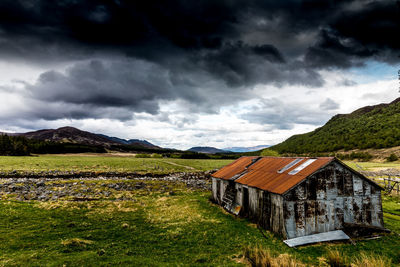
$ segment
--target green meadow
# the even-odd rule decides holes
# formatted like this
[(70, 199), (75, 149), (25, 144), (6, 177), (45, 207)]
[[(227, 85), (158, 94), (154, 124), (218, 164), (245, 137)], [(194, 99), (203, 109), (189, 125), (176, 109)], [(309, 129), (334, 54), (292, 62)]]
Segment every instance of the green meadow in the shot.
[[(287, 247), (279, 236), (267, 231), (258, 229), (256, 225), (243, 218), (239, 218), (227, 213), (220, 207), (209, 201), (210, 192), (191, 188), (179, 182), (151, 181), (149, 186), (129, 191), (119, 191), (110, 189), (110, 196), (91, 201), (74, 201), (67, 198), (56, 201), (17, 201), (12, 194), (0, 200), (0, 266), (242, 266), (249, 265), (249, 250), (257, 249), (266, 253), (274, 260), (282, 262), (278, 266), (323, 266), (333, 266), (334, 256), (347, 266), (400, 266), (400, 198), (393, 196), (383, 196), (383, 203), (385, 227), (389, 228), (392, 232), (377, 239), (368, 240), (356, 239), (355, 244), (347, 243), (340, 243), (319, 244), (292, 249)], [(54, 170), (79, 170), (145, 172), (161, 169), (152, 169), (155, 165), (162, 166), (163, 172), (208, 170), (220, 167), (232, 161), (211, 160), (141, 159), (126, 157), (71, 156), (13, 157), (0, 157), (1, 170), (41, 171)], [(95, 191), (108, 181), (75, 180), (79, 184), (84, 183)], [(129, 196), (129, 200), (121, 200), (120, 195)], [(60, 180), (48, 182), (53, 184), (66, 182)], [(134, 180), (127, 180), (128, 184)]]
[(93, 154), (79, 154), (75, 155), (68, 154), (50, 155), (28, 156), (15, 157), (11, 156), (0, 156), (0, 171), (28, 171), (32, 172), (51, 171), (74, 171), (79, 172), (83, 171), (100, 172), (130, 172), (145, 173), (150, 172), (155, 173), (192, 172), (204, 171), (219, 168), (233, 161), (234, 160), (212, 160), (190, 159), (156, 158), (137, 158), (133, 156), (116, 156)]

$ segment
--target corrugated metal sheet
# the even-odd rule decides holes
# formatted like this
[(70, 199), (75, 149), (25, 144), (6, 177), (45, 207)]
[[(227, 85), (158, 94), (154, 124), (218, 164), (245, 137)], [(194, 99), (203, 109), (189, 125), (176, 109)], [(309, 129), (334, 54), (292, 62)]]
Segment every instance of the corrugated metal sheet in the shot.
[(246, 167), (251, 164), (254, 160), (258, 158), (258, 157), (253, 156), (255, 157), (242, 157), (238, 159), (230, 164), (226, 166), (225, 166), (213, 174), (212, 176), (218, 178), (228, 180), (232, 178), (234, 176), (241, 173), (246, 170)]
[(268, 191), (273, 193), (282, 194), (284, 193), (302, 181), (308, 176), (335, 159), (332, 157), (324, 157), (316, 158), (316, 160), (295, 174), (291, 175), (289, 173), (297, 167), (305, 162), (310, 158), (301, 158), (303, 159), (281, 173), (277, 172), (297, 158), (281, 157), (264, 157), (252, 164), (252, 160), (257, 157), (243, 157), (224, 167), (213, 175), (215, 178), (230, 179), (236, 175), (244, 172), (244, 174), (235, 181), (242, 184)]
[(334, 231), (329, 231), (327, 232), (310, 235), (295, 238), (282, 241), (290, 247), (294, 247), (304, 245), (322, 242), (336, 241), (343, 240), (348, 240), (351, 238), (341, 230), (338, 230)]

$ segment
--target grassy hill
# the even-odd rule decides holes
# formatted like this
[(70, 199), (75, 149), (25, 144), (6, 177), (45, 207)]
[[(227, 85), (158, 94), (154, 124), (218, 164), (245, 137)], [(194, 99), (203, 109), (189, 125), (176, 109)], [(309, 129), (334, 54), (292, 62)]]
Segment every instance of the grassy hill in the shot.
[(389, 104), (381, 104), (373, 106), (367, 106), (359, 109), (349, 114), (340, 114), (333, 117), (323, 126), (311, 132), (303, 134), (295, 135), (283, 142), (270, 148), (281, 153), (309, 153), (332, 152), (340, 150), (365, 149), (372, 148), (376, 149), (400, 146), (400, 97)]

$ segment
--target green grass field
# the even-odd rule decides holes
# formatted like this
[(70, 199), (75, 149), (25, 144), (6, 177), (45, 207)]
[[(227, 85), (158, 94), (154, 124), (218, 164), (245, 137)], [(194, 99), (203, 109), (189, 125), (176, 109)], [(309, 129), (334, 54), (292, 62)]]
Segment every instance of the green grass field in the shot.
[[(145, 158), (125, 157), (94, 154), (74, 155), (44, 155), (25, 157), (0, 156), (0, 171), (43, 171), (85, 171), (104, 172), (108, 171), (127, 172), (135, 172), (144, 173), (148, 172), (159, 173), (165, 173), (185, 171), (204, 171), (219, 168), (233, 161), (234, 160), (214, 160), (192, 159), (151, 158)], [(362, 162), (344, 161), (352, 168), (359, 170), (357, 165), (361, 166), (364, 170), (373, 171), (391, 168), (395, 168), (400, 170), (400, 162), (383, 163), (371, 162)]]
[[(349, 243), (321, 244), (291, 249), (285, 245), (280, 237), (267, 231), (263, 231), (264, 236), (256, 226), (245, 219), (235, 217), (209, 201), (210, 192), (187, 188), (184, 184), (161, 181), (153, 181), (152, 190), (148, 187), (131, 191), (112, 191), (113, 195), (99, 200), (82, 202), (64, 200), (43, 202), (35, 201), (16, 201), (12, 194), (0, 202), (0, 266), (119, 266), (123, 265), (136, 266), (240, 266), (246, 263), (243, 258), (245, 247), (259, 247), (268, 251), (274, 256), (287, 254), (293, 259), (308, 266), (325, 266), (330, 251), (339, 251), (343, 258), (350, 264), (363, 255), (373, 258), (382, 257), (393, 266), (400, 266), (400, 198), (392, 196), (383, 196), (384, 223), (393, 232), (375, 240), (356, 240), (356, 246)], [(138, 159), (131, 157), (45, 155), (37, 157), (0, 157), (0, 170), (42, 171), (55, 170), (143, 172), (164, 172), (209, 170), (228, 164), (232, 160)], [(83, 181), (87, 186), (96, 190), (100, 185), (94, 186), (95, 181)], [(118, 200), (119, 195), (129, 196), (131, 200)], [(373, 265), (353, 265), (357, 266), (375, 266)]]
[[(119, 265), (142, 266), (229, 266), (242, 265), (243, 248), (247, 246), (254, 247), (259, 246), (275, 255), (286, 254), (305, 264), (318, 266), (331, 250), (338, 250), (351, 261), (363, 253), (377, 257), (381, 255), (391, 260), (394, 266), (400, 263), (400, 238), (395, 232), (376, 240), (357, 241), (356, 245), (345, 243), (316, 245), (291, 249), (286, 246), (277, 235), (264, 231), (266, 237), (252, 224), (245, 219), (236, 218), (208, 201), (209, 192), (191, 190), (176, 183), (173, 194), (140, 190), (134, 191), (136, 201), (118, 201), (106, 200), (87, 202), (60, 201), (56, 202), (36, 202), (0, 201), (0, 266), (112, 266)], [(385, 216), (385, 224), (392, 230), (400, 232), (400, 199), (392, 197), (384, 200), (384, 209), (399, 215)]]
[(0, 171), (31, 171), (35, 172), (44, 171), (81, 171), (104, 172), (110, 171), (115, 172), (132, 172), (145, 173), (149, 172), (156, 173), (166, 173), (188, 171), (192, 172), (210, 170), (219, 168), (233, 161), (231, 160), (199, 160), (195, 159), (145, 158), (110, 156), (88, 155), (81, 155), (45, 155), (25, 157), (0, 156)]

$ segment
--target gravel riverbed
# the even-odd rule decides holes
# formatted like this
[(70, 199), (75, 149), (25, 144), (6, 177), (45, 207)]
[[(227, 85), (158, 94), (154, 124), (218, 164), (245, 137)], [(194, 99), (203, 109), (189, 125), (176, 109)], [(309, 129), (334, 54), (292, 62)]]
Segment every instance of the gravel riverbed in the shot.
[(57, 175), (53, 172), (47, 173), (26, 175), (28, 177), (18, 177), (22, 174), (15, 174), (14, 177), (0, 177), (0, 199), (14, 199), (20, 201), (28, 201), (32, 200), (45, 201), (70, 200), (73, 201), (87, 201), (103, 199), (126, 200), (134, 199), (132, 192), (139, 190), (146, 192), (157, 192), (174, 194), (174, 190), (178, 184), (185, 186), (189, 188), (204, 190), (211, 190), (211, 185), (210, 172), (198, 172), (192, 173), (186, 172), (163, 175), (147, 175), (112, 173), (108, 173), (105, 175), (83, 175), (75, 176), (68, 174)]

